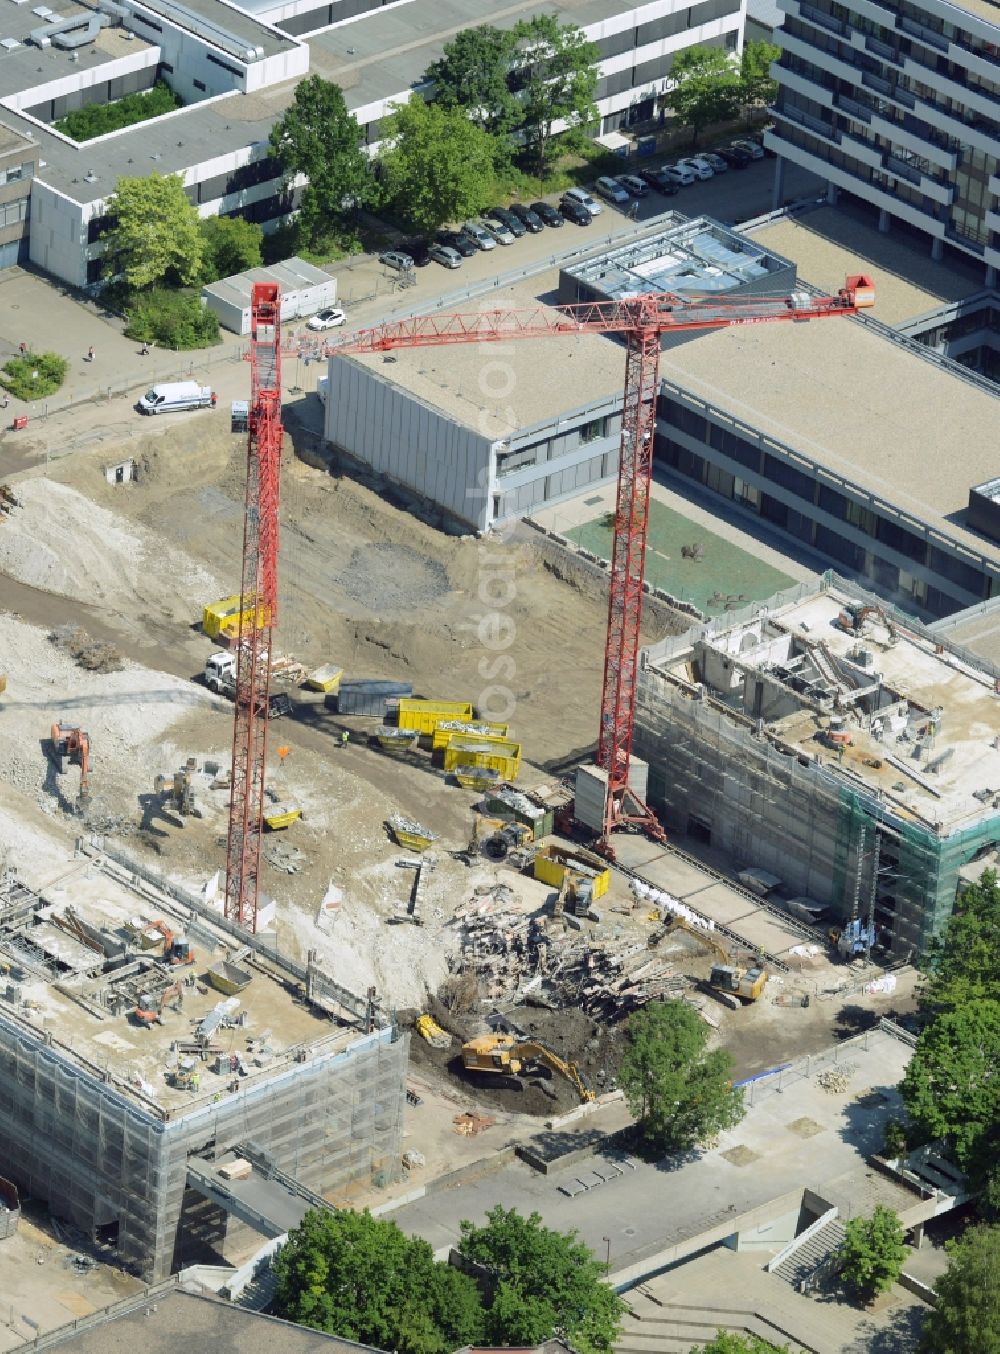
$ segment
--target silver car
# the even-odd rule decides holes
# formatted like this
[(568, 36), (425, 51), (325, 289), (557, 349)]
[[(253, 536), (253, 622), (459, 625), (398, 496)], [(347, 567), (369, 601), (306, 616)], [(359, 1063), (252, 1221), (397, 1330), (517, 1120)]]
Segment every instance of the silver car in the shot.
[(460, 233), (470, 240), (479, 250), (488, 251), (496, 248), (496, 241), (490, 232), (486, 230), (481, 223), (468, 221), (461, 228)]
[(492, 236), (495, 241), (502, 245), (512, 245), (515, 241), (514, 236), (502, 222), (488, 218), (483, 218), (481, 224)]
[(450, 246), (435, 242), (430, 245), (428, 251), (429, 257), (445, 267), (454, 269), (461, 266), (462, 259), (457, 250)]
[(390, 250), (379, 255), (379, 262), (389, 268), (402, 273), (411, 271), (414, 267), (414, 262), (411, 256), (400, 251)]

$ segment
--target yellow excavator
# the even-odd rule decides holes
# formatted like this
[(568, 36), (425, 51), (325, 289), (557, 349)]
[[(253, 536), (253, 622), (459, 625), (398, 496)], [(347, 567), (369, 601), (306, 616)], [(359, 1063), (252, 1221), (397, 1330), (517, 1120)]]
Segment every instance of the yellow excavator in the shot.
[(491, 1072), (514, 1076), (527, 1075), (532, 1068), (542, 1065), (569, 1081), (574, 1087), (583, 1103), (595, 1100), (595, 1094), (587, 1079), (574, 1063), (566, 1061), (538, 1040), (518, 1040), (507, 1034), (491, 1034), (480, 1036), (465, 1043), (462, 1050), (463, 1066), (468, 1071)]
[(732, 963), (732, 955), (725, 945), (709, 932), (688, 922), (678, 914), (670, 914), (660, 931), (650, 938), (649, 944), (651, 949), (676, 930), (682, 930), (693, 937), (716, 956), (719, 962), (713, 964), (707, 984), (731, 1005), (755, 1003), (762, 995), (768, 980), (768, 973), (760, 964), (745, 968)]

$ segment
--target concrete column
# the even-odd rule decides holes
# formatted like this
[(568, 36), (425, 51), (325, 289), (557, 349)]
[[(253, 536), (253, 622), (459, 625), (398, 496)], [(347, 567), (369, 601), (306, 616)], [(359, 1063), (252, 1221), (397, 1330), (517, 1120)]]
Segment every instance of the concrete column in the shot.
[(878, 224), (878, 230), (882, 233), (889, 233), (891, 225), (891, 218), (889, 212), (882, 208), (879, 213)]
[(925, 1224), (921, 1223), (915, 1226), (911, 1232), (913, 1247), (918, 1250), (922, 1248)]
[(941, 261), (944, 253), (944, 241), (939, 236), (932, 239), (931, 256), (933, 261)]
[(996, 267), (992, 266), (987, 266), (986, 270), (985, 285), (987, 289), (995, 289), (998, 284), (998, 271)]
[(774, 178), (772, 194), (772, 210), (777, 211), (782, 207), (784, 194), (785, 157), (778, 155), (775, 161)]
[(832, 182), (828, 181), (826, 191), (826, 200), (828, 205), (836, 205), (839, 197), (839, 190), (837, 185)]

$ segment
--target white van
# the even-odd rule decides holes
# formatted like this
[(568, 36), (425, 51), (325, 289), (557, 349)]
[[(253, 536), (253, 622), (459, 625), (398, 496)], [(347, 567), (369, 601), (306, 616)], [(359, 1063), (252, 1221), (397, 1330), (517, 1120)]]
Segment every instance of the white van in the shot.
[(562, 196), (563, 200), (569, 200), (574, 201), (586, 208), (593, 217), (602, 212), (602, 206), (592, 195), (582, 188), (574, 187), (565, 191)]
[(195, 381), (155, 384), (139, 400), (136, 407), (144, 414), (152, 415), (198, 408), (215, 407), (217, 402), (217, 395), (209, 386), (200, 386)]

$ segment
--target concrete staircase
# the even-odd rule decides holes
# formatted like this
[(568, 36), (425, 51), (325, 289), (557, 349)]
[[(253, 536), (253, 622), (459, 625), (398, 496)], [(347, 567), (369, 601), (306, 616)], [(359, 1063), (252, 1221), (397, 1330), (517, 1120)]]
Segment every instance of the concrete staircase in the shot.
[(277, 1284), (277, 1279), (269, 1263), (247, 1283), (234, 1301), (234, 1305), (253, 1311), (262, 1312), (268, 1307), (274, 1296)]
[(757, 1312), (722, 1306), (685, 1304), (657, 1299), (643, 1286), (628, 1293), (626, 1299), (629, 1309), (614, 1354), (688, 1354), (693, 1349), (702, 1347), (714, 1339), (719, 1330), (736, 1333), (754, 1335), (779, 1347), (786, 1346), (795, 1354), (818, 1354), (812, 1346), (799, 1343), (785, 1330)]
[(801, 1244), (792, 1249), (770, 1272), (790, 1284), (796, 1291), (800, 1291), (801, 1284), (826, 1262), (845, 1238), (845, 1227), (835, 1216), (827, 1221), (815, 1231), (810, 1230), (801, 1237)]

